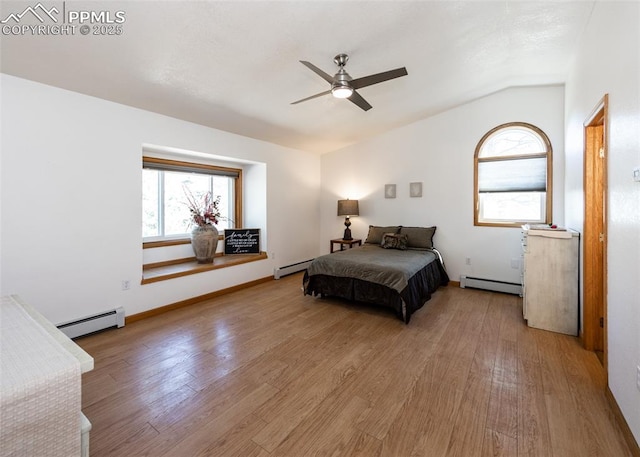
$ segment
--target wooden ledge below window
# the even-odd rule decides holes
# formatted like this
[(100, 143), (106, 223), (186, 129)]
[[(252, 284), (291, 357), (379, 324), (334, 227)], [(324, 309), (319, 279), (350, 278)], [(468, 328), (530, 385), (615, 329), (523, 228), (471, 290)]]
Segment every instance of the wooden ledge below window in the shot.
[(143, 276), (141, 284), (147, 284), (199, 273), (261, 260), (269, 258), (265, 251), (257, 254), (219, 255), (214, 258), (214, 262), (210, 264), (200, 264), (193, 258), (178, 259), (174, 261), (154, 263), (154, 264), (143, 265)]

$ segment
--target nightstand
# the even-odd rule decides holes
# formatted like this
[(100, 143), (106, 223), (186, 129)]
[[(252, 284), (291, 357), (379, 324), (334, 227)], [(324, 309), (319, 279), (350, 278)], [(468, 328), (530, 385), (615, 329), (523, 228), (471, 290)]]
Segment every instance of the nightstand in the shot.
[(356, 244), (359, 246), (363, 245), (362, 244), (362, 240), (360, 239), (345, 240), (343, 239), (334, 239), (330, 240), (330, 252), (333, 253), (334, 251), (334, 247), (335, 243), (340, 245), (340, 249), (341, 251), (345, 249), (345, 245), (351, 248)]

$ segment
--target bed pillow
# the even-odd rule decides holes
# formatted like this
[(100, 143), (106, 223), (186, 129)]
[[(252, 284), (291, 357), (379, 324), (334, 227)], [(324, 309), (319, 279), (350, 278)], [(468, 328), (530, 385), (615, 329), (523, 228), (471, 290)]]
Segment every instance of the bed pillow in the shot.
[(371, 226), (370, 224), (368, 234), (365, 243), (381, 245), (383, 235), (386, 233), (398, 234), (400, 230), (400, 226), (388, 226), (384, 227), (378, 226)]
[(386, 233), (382, 235), (381, 247), (387, 249), (392, 249), (407, 250), (407, 242), (408, 238), (407, 235), (391, 233)]
[(428, 249), (433, 248), (433, 237), (437, 227), (406, 227), (402, 226), (399, 233), (402, 234), (407, 235), (408, 239), (407, 243), (407, 247), (411, 249)]

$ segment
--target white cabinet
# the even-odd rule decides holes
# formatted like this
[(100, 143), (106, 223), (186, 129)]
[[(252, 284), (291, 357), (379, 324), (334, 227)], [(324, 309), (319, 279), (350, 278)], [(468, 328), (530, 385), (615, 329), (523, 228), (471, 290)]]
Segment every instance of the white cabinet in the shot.
[(85, 457), (89, 455), (88, 442), (91, 425), (81, 411), (81, 373), (93, 369), (94, 359), (67, 337), (36, 310), (15, 296), (2, 296), (0, 302), (0, 371), (2, 378), (0, 385), (0, 455)]
[(524, 228), (522, 237), (523, 255), (523, 270), (522, 274), (523, 292), (523, 314), (529, 326), (571, 335), (578, 336), (579, 312), (578, 279), (579, 271), (579, 234), (571, 230), (534, 230)]

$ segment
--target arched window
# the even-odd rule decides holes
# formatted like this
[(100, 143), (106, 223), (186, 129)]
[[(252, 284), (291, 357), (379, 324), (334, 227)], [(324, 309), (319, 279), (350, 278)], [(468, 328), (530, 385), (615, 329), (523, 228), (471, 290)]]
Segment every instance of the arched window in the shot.
[(549, 139), (543, 131), (531, 124), (516, 122), (498, 126), (486, 133), (476, 147), (474, 162), (475, 171), (474, 178), (474, 225), (509, 226), (519, 226), (525, 223), (550, 223), (551, 217), (552, 148)]

